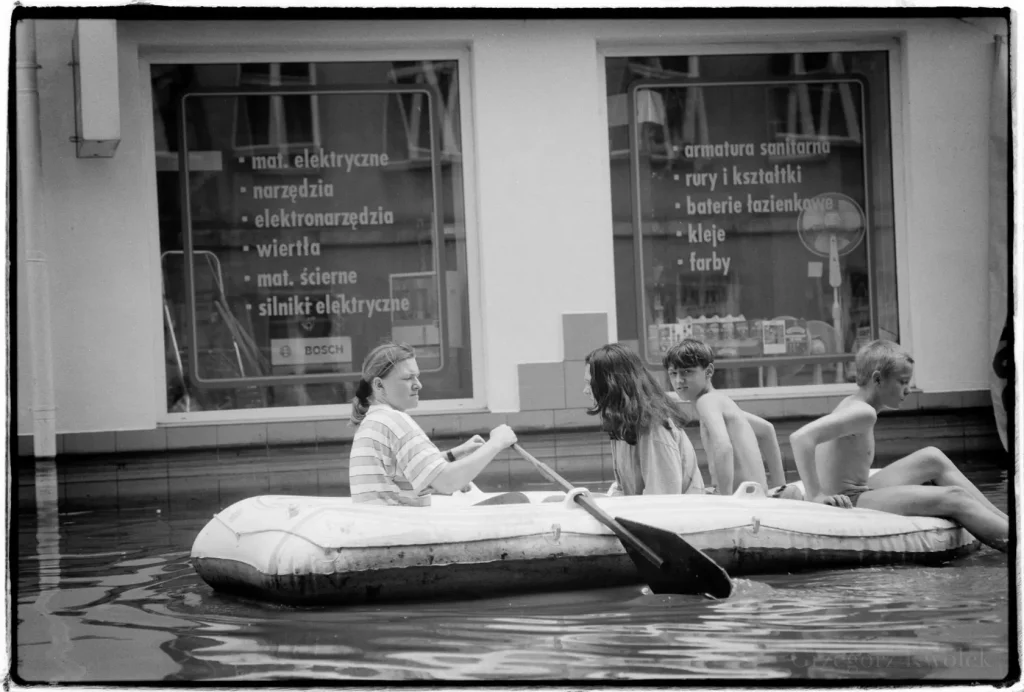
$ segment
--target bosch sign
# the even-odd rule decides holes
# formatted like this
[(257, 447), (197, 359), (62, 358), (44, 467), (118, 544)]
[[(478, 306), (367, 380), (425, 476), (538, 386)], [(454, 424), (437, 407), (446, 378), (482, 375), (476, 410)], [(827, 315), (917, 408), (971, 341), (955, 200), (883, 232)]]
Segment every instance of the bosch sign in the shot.
[(337, 363), (352, 363), (351, 337), (333, 337), (276, 339), (271, 340), (271, 360), (273, 365), (291, 365)]

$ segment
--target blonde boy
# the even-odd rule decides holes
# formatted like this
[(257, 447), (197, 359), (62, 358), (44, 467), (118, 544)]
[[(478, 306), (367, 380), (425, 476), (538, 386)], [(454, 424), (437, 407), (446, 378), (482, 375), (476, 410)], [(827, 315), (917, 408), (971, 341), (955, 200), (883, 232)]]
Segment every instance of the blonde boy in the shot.
[(798, 471), (804, 483), (806, 499), (846, 508), (857, 506), (903, 515), (947, 517), (958, 522), (985, 544), (1005, 551), (1008, 538), (1008, 518), (986, 498), (956, 467), (946, 455), (935, 447), (926, 447), (892, 463), (873, 475), (869, 475), (875, 452), (874, 427), (879, 410), (898, 407), (908, 394), (914, 362), (910, 354), (891, 341), (878, 340), (861, 348), (856, 357), (858, 391), (843, 400), (833, 412), (802, 427), (789, 436)]
[[(694, 403), (699, 417), (701, 438), (707, 455), (712, 482), (720, 494), (731, 494), (740, 483), (754, 480), (766, 488), (785, 485), (785, 479), (780, 450), (773, 425), (759, 416), (743, 411), (725, 394), (714, 389), (711, 380), (714, 370), (714, 352), (704, 343), (694, 339), (685, 339), (669, 349), (662, 361), (672, 386), (682, 400)], [(769, 465), (766, 477), (765, 462)]]

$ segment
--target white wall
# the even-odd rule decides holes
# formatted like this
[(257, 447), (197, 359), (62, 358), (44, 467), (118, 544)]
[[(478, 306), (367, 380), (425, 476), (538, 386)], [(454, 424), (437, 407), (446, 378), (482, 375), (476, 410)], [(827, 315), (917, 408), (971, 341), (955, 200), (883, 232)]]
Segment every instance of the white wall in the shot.
[(120, 76), (122, 139), (114, 159), (77, 159), (71, 138), (75, 133), (73, 76), (69, 66), (74, 22), (44, 19), (37, 22), (40, 112), (44, 201), (42, 217), (45, 246), (50, 262), (52, 329), (57, 433), (151, 428), (155, 426), (155, 381), (158, 370), (153, 355), (154, 338), (162, 338), (159, 312), (153, 311), (153, 277), (158, 270), (150, 261), (157, 221), (144, 185), (153, 159), (141, 157), (139, 129), (150, 117), (138, 106), (138, 93), (127, 86), (135, 80), (123, 70)]
[(606, 312), (611, 330), (615, 324), (614, 271), (606, 125), (599, 113), (606, 89), (597, 71), (597, 56), (593, 38), (539, 22), (527, 22), (479, 42), (474, 51), (474, 93), (478, 150), (480, 230), (488, 401), (493, 411), (518, 410), (517, 364), (562, 360), (562, 314), (569, 312)]
[[(991, 355), (987, 351), (987, 141), (991, 35), (956, 20), (754, 21), (679, 21), (394, 22), (383, 26), (369, 22), (275, 22), (273, 26), (208, 23), (119, 23), (122, 142), (114, 160), (77, 160), (69, 138), (74, 131), (70, 58), (71, 22), (39, 22), (41, 112), (51, 258), (58, 432), (154, 427), (163, 366), (153, 162), (149, 144), (152, 115), (142, 106), (135, 44), (213, 55), (251, 50), (302, 50), (311, 59), (329, 59), (341, 49), (375, 51), (397, 48), (470, 47), (476, 182), (477, 237), (482, 323), (474, 328), (474, 339), (481, 345), (488, 407), (499, 412), (517, 409), (517, 364), (562, 359), (561, 315), (568, 312), (607, 312), (613, 339), (615, 320), (608, 165), (601, 50), (614, 46), (638, 47), (650, 54), (687, 45), (760, 42), (768, 50), (795, 40), (846, 40), (841, 49), (856, 49), (856, 41), (904, 35), (903, 148), (894, 152), (905, 164), (906, 235), (899, 238), (901, 319), (918, 361), (917, 384), (927, 391), (985, 388)], [(28, 376), (27, 361), (19, 356), (19, 428), (24, 433), (22, 381)]]
[(910, 104), (904, 119), (906, 124), (907, 219), (905, 251), (909, 266), (909, 305), (901, 297), (901, 310), (909, 310), (918, 387), (925, 391), (985, 389), (994, 353), (989, 352), (988, 277), (988, 154), (989, 108), (994, 52), (992, 37), (974, 27), (950, 21), (909, 35), (906, 42), (907, 96)]

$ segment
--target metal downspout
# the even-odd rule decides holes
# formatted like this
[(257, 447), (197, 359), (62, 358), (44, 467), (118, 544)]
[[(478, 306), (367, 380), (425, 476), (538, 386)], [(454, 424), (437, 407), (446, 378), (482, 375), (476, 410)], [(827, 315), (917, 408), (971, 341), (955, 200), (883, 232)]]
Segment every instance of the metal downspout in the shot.
[(16, 91), (18, 200), (17, 217), (22, 229), (22, 240), (25, 248), (28, 307), (26, 318), (29, 338), (34, 456), (39, 459), (56, 457), (56, 432), (48, 265), (44, 249), (45, 230), (39, 223), (39, 198), (41, 171), (41, 139), (39, 119), (38, 66), (36, 60), (36, 32), (34, 20), (20, 20), (16, 27)]

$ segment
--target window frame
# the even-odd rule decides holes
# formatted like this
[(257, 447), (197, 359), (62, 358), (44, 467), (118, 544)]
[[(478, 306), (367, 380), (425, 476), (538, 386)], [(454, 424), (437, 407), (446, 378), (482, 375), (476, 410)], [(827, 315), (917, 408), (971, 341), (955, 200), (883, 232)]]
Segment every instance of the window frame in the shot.
[[(148, 193), (152, 211), (146, 232), (151, 240), (151, 263), (160, 268), (159, 230), (156, 209), (156, 166), (152, 165), (158, 156), (152, 122), (153, 98), (150, 67), (156, 64), (218, 64), (292, 62), (323, 63), (330, 62), (435, 61), (456, 61), (458, 65), (459, 112), (461, 131), (462, 186), (454, 191), (462, 204), (465, 227), (467, 288), (469, 308), (469, 348), (472, 360), (472, 397), (422, 401), (415, 411), (423, 414), (486, 411), (487, 393), (484, 344), (486, 336), (483, 323), (479, 253), (479, 213), (477, 205), (477, 175), (471, 53), (465, 42), (450, 41), (448, 46), (410, 44), (385, 49), (373, 48), (344, 50), (316, 48), (299, 38), (283, 43), (276, 34), (269, 42), (264, 35), (250, 37), (240, 46), (235, 38), (226, 39), (221, 48), (188, 46), (177, 33), (151, 37), (136, 45), (138, 70), (136, 84), (144, 116), (141, 126), (140, 164), (146, 172)], [(154, 401), (157, 422), (160, 427), (186, 426), (205, 423), (226, 423), (333, 420), (347, 418), (351, 411), (351, 403), (286, 407), (184, 412), (169, 412), (166, 405), (167, 372), (164, 366), (164, 323), (162, 319), (155, 322), (152, 357), (155, 366)], [(154, 314), (163, 315), (162, 276), (155, 275), (151, 288), (151, 303)], [(446, 237), (452, 234), (442, 223), (442, 235)]]
[[(867, 112), (868, 91), (863, 79), (851, 75), (836, 79), (812, 77), (797, 77), (790, 79), (741, 80), (729, 81), (696, 79), (684, 82), (641, 79), (631, 83), (627, 95), (630, 148), (630, 187), (632, 214), (634, 257), (640, 258), (635, 267), (637, 322), (638, 335), (646, 335), (648, 330), (647, 316), (643, 243), (641, 193), (639, 130), (636, 117), (637, 92), (641, 90), (653, 91), (657, 88), (719, 87), (740, 86), (789, 86), (819, 84), (857, 83), (861, 88), (861, 132), (868, 133)], [(717, 368), (763, 367), (791, 364), (811, 365), (853, 361), (855, 354), (846, 353), (812, 356), (766, 356), (743, 358), (722, 358), (715, 361)], [(870, 261), (872, 246), (870, 227), (870, 187), (868, 176), (871, 161), (866, 143), (861, 146), (863, 159), (865, 207), (864, 211), (866, 224), (864, 240)], [(647, 338), (639, 338), (638, 346), (641, 357), (648, 366), (660, 364), (649, 358)], [(872, 287), (869, 309), (871, 325), (877, 325), (876, 292)]]
[[(646, 38), (636, 36), (603, 34), (598, 38), (599, 90), (600, 114), (607, 127), (607, 59), (658, 56), (700, 56), (885, 51), (888, 59), (888, 88), (895, 252), (895, 279), (901, 345), (913, 351), (913, 336), (910, 314), (909, 259), (907, 253), (907, 226), (911, 212), (907, 192), (911, 187), (909, 171), (903, 163), (907, 155), (906, 132), (912, 129), (906, 119), (908, 110), (903, 96), (906, 92), (902, 37), (893, 33), (873, 33), (858, 39), (825, 40), (811, 33), (791, 32), (774, 40), (769, 36), (757, 42), (738, 40), (710, 40), (682, 33), (667, 45), (664, 36)], [(739, 399), (770, 399), (847, 394), (857, 389), (855, 383), (824, 383), (788, 386), (745, 387), (729, 389), (729, 395)], [(639, 290), (642, 259), (638, 244), (640, 237), (635, 228), (637, 208), (635, 201), (636, 190), (630, 170), (631, 221), (633, 225), (634, 277), (638, 330), (644, 321), (642, 294)], [(641, 358), (657, 373), (663, 368), (647, 361), (646, 334), (640, 330), (637, 340)], [(631, 142), (635, 113), (632, 97), (627, 97)], [(609, 157), (604, 157), (608, 179), (611, 180)], [(871, 300), (873, 316), (877, 312), (874, 293)], [(636, 148), (631, 146), (631, 169)], [(757, 367), (757, 362), (750, 362), (749, 367)], [(745, 362), (758, 359), (734, 359)]]
[[(442, 208), (439, 93), (430, 86), (394, 85), (369, 85), (347, 86), (338, 85), (318, 88), (275, 86), (265, 91), (248, 88), (191, 90), (183, 95), (179, 103), (179, 130), (178, 171), (187, 171), (190, 151), (187, 146), (187, 103), (189, 98), (265, 96), (282, 99), (284, 95), (319, 96), (384, 95), (426, 93), (429, 97), (432, 186), (432, 203), (434, 220), (432, 250), (438, 305), (439, 323), (443, 325), (446, 321), (444, 246), (445, 238)], [(200, 388), (219, 389), (258, 386), (313, 384), (350, 381), (359, 378), (359, 371), (345, 372), (247, 377), (207, 378), (201, 374), (196, 313), (197, 308), (194, 263), (185, 261), (186, 302), (189, 316), (185, 340), (190, 350), (189, 374), (193, 383)], [(183, 250), (186, 257), (193, 257), (196, 253), (192, 228), (192, 210), (189, 179), (185, 174), (179, 177), (179, 193), (181, 201)], [(424, 372), (433, 372), (444, 368), (445, 329), (440, 329), (441, 358), (438, 367)], [(240, 152), (252, 156), (252, 149), (244, 148)]]

